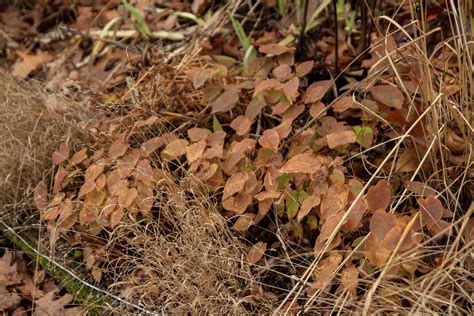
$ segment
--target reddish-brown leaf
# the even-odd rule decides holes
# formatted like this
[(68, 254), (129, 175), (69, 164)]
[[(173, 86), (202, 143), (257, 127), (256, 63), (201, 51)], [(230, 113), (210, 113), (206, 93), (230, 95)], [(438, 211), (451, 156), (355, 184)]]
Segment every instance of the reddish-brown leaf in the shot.
[(57, 151), (54, 151), (52, 155), (52, 162), (57, 165), (61, 164), (63, 162), (69, 158), (70, 153), (68, 145), (66, 143), (62, 143)]
[(119, 207), (118, 206), (110, 215), (110, 220), (109, 218), (110, 223), (110, 227), (113, 228), (118, 225), (124, 216), (125, 215), (123, 209)]
[(50, 53), (44, 52), (40, 50), (37, 50), (36, 55), (30, 55), (17, 50), (16, 52), (22, 60), (17, 60), (13, 66), (11, 73), (15, 76), (17, 76), (23, 79), (27, 78), (29, 74), (41, 65), (43, 65), (47, 63), (53, 59), (53, 57)]
[(285, 83), (283, 87), (283, 91), (290, 104), (291, 104), (295, 101), (298, 96), (299, 78), (297, 77), (292, 78), (292, 79)]
[(322, 199), (320, 208), (321, 212), (321, 218), (324, 220), (344, 209), (346, 205), (348, 200), (349, 190), (346, 185), (342, 186), (335, 185), (331, 185), (328, 190), (326, 195)]
[(291, 67), (285, 64), (283, 64), (274, 69), (273, 70), (272, 72), (275, 77), (276, 78), (280, 80), (284, 80), (288, 78), (292, 72)]
[(253, 96), (253, 97), (257, 96), (259, 94), (264, 91), (271, 89), (281, 89), (283, 85), (278, 81), (274, 79), (268, 79), (261, 81), (256, 87)]
[(88, 155), (87, 154), (87, 148), (84, 148), (74, 154), (71, 158), (69, 162), (69, 165), (73, 166), (80, 163), (86, 159), (87, 159)]
[(98, 211), (96, 206), (91, 204), (85, 203), (79, 214), (79, 218), (80, 224), (84, 226), (92, 223), (96, 221), (98, 217)]
[(332, 149), (342, 145), (351, 144), (356, 142), (356, 136), (354, 132), (355, 131), (350, 130), (348, 131), (338, 131), (331, 133), (327, 135), (326, 136), (328, 147)]
[(326, 80), (322, 81), (319, 81), (312, 84), (307, 88), (306, 94), (304, 100), (304, 104), (311, 103), (316, 103), (320, 101), (324, 96), (331, 86), (332, 84), (332, 80)]
[(318, 194), (313, 194), (309, 196), (302, 202), (302, 203), (298, 212), (297, 217), (298, 222), (302, 222), (303, 218), (307, 216), (313, 208), (319, 205), (321, 201), (320, 195)]
[(225, 200), (229, 197), (237, 193), (242, 191), (246, 182), (248, 178), (248, 173), (238, 172), (229, 177), (225, 185), (222, 199)]
[(142, 214), (147, 215), (150, 211), (153, 206), (154, 201), (154, 197), (153, 190), (150, 188), (146, 186), (139, 186), (137, 189), (138, 192), (137, 205), (138, 208)]
[(379, 240), (373, 235), (369, 235), (364, 244), (364, 252), (366, 256), (369, 260), (372, 265), (376, 267), (381, 266), (389, 257), (391, 252), (383, 246), (383, 242)]
[(186, 147), (186, 157), (188, 161), (188, 163), (191, 163), (195, 161), (201, 157), (206, 147), (206, 140), (202, 140), (191, 144)]
[(254, 214), (252, 214), (246, 213), (239, 216), (238, 220), (235, 223), (231, 228), (233, 230), (243, 232), (248, 230), (248, 229), (253, 223)]
[(368, 209), (366, 204), (361, 200), (360, 199), (356, 201), (354, 206), (348, 215), (346, 221), (342, 227), (346, 232), (355, 231), (361, 224), (362, 218), (366, 210)]
[(279, 55), (283, 54), (287, 52), (291, 52), (293, 50), (290, 48), (288, 48), (282, 45), (276, 44), (277, 43), (273, 43), (269, 44), (263, 45), (259, 47), (259, 52), (261, 53), (268, 54)]
[(255, 199), (260, 202), (269, 199), (277, 199), (281, 196), (281, 192), (273, 191), (263, 191), (255, 195)]
[(145, 157), (149, 156), (149, 155), (157, 149), (165, 144), (165, 143), (164, 139), (160, 136), (159, 137), (155, 137), (148, 140), (141, 145), (140, 150), (142, 156)]
[(273, 152), (277, 152), (279, 146), (280, 140), (278, 132), (272, 129), (266, 129), (260, 137), (258, 141), (258, 142), (263, 148), (272, 150)]
[(341, 282), (344, 288), (351, 293), (355, 294), (357, 287), (359, 279), (359, 273), (357, 269), (354, 265), (355, 264), (351, 264), (341, 272)]
[(353, 104), (354, 104), (352, 96), (344, 96), (340, 97), (334, 102), (332, 106), (335, 112), (340, 113), (352, 108)]
[(403, 105), (404, 101), (404, 96), (402, 92), (401, 92), (399, 88), (391, 85), (381, 85), (377, 86), (372, 86), (369, 90), (372, 95), (374, 99), (388, 106), (393, 107), (397, 109), (401, 109)]
[(239, 89), (238, 85), (233, 84), (227, 86), (222, 94), (218, 96), (215, 100), (210, 103), (210, 107), (212, 108), (211, 114), (222, 112), (226, 112), (234, 108), (239, 100), (239, 93), (240, 89)]
[(45, 210), (48, 205), (47, 187), (45, 183), (41, 180), (37, 185), (34, 190), (34, 202), (37, 209), (41, 211)]
[(385, 212), (383, 209), (377, 209), (372, 216), (370, 223), (370, 230), (373, 235), (379, 240), (383, 240), (388, 232), (397, 225), (397, 219), (394, 214)]
[(415, 181), (405, 181), (404, 184), (406, 189), (411, 192), (422, 197), (434, 196), (438, 193), (437, 192), (427, 184), (423, 182)]
[(88, 194), (95, 190), (96, 186), (95, 187), (95, 182), (92, 180), (86, 180), (81, 187), (79, 191), (78, 198), (79, 198)]
[(400, 154), (397, 161), (395, 170), (398, 172), (410, 172), (414, 171), (418, 168), (419, 164), (419, 161), (418, 156), (415, 149), (411, 148), (407, 148)]
[(115, 158), (113, 159), (120, 157), (124, 155), (129, 147), (129, 144), (124, 142), (122, 142), (124, 141), (119, 139), (112, 143), (112, 144), (109, 149), (109, 153), (110, 157)]
[(434, 225), (441, 220), (442, 216), (443, 216), (444, 208), (441, 202), (434, 196), (429, 196), (425, 199), (419, 199), (418, 202), (420, 206), (421, 217), (422, 223), (430, 227)]
[(314, 104), (312, 104), (310, 110), (310, 115), (311, 117), (316, 119), (324, 116), (327, 114), (326, 110), (326, 106), (324, 103), (320, 102)]
[(321, 228), (320, 239), (321, 241), (325, 241), (329, 239), (330, 237), (334, 232), (341, 221), (344, 215), (344, 211), (340, 211), (335, 214), (328, 216)]
[(312, 153), (303, 153), (294, 156), (287, 161), (278, 172), (283, 173), (304, 173), (313, 174), (321, 170), (322, 166), (327, 162), (327, 159), (323, 156), (316, 155)]
[(237, 135), (241, 136), (247, 134), (252, 124), (252, 121), (248, 118), (245, 116), (241, 115), (237, 117), (231, 122), (230, 127), (236, 131)]
[(311, 61), (306, 61), (298, 64), (296, 67), (296, 76), (302, 78), (300, 77), (305, 77), (306, 75), (310, 73), (313, 68), (314, 64), (314, 61), (310, 60)]
[(391, 197), (391, 193), (390, 186), (385, 180), (380, 180), (376, 185), (371, 187), (368, 191), (366, 197), (367, 202), (369, 209), (373, 211), (381, 209), (386, 210), (389, 205)]
[(206, 140), (209, 134), (208, 135), (208, 130), (202, 128), (198, 128), (194, 127), (187, 131), (188, 135), (192, 142), (197, 142), (202, 140)]
[(263, 256), (267, 247), (267, 244), (261, 241), (251, 247), (247, 254), (245, 261), (250, 264), (256, 264)]
[(336, 270), (339, 265), (343, 259), (341, 254), (337, 253), (331, 253), (327, 258), (323, 260), (321, 266), (319, 270), (315, 276), (315, 280), (311, 287), (316, 289), (320, 289), (322, 290), (326, 288), (331, 282), (334, 279)]
[(252, 196), (248, 194), (242, 193), (240, 193), (234, 196), (231, 196), (222, 202), (224, 209), (231, 211), (237, 214), (243, 214), (250, 205), (252, 202)]

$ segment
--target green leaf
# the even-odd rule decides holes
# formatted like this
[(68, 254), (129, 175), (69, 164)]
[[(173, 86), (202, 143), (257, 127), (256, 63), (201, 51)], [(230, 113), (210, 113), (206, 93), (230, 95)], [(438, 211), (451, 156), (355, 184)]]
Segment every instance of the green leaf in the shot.
[(356, 142), (365, 148), (369, 148), (372, 146), (373, 140), (373, 131), (370, 127), (366, 126), (363, 127), (359, 125), (357, 126), (353, 126), (354, 131), (356, 135)]
[(238, 20), (237, 20), (232, 16), (230, 16), (231, 21), (235, 32), (241, 44), (245, 51), (247, 51), (250, 47), (251, 46), (248, 38), (242, 26)]
[(304, 234), (303, 228), (301, 224), (296, 224), (293, 229), (293, 231), (296, 237), (300, 239), (302, 239)]
[(247, 161), (247, 162), (244, 163), (246, 164), (241, 165), (240, 170), (243, 172), (250, 172), (253, 168), (251, 163)]
[(284, 174), (276, 178), (278, 182), (277, 191), (283, 191), (288, 183), (289, 182), (289, 178), (288, 174), (284, 173)]
[(257, 52), (254, 46), (252, 45), (251, 44), (247, 50), (246, 50), (243, 62), (244, 71), (247, 72), (249, 71), (249, 64), (254, 60), (257, 58)]
[(280, 15), (283, 16), (284, 16), (286, 9), (286, 0), (278, 0), (278, 10)]
[(303, 201), (310, 195), (308, 193), (303, 190), (299, 190), (298, 193), (298, 201), (300, 204), (304, 202)]
[(223, 130), (222, 126), (216, 116), (214, 114), (213, 119), (213, 128), (214, 132), (220, 131), (224, 131)]
[(121, 0), (124, 6), (130, 13), (134, 18), (136, 27), (142, 36), (143, 38), (148, 40), (152, 34), (152, 33), (141, 14), (141, 12), (137, 9), (131, 5), (125, 0)]
[(76, 249), (75, 251), (74, 249), (73, 256), (76, 258), (82, 258), (83, 256), (83, 251), (78, 249)]
[(313, 215), (308, 215), (307, 218), (306, 222), (309, 226), (311, 230), (316, 230), (318, 227), (318, 222), (317, 218)]
[(299, 209), (298, 196), (299, 192), (296, 190), (294, 191), (293, 191), (287, 196), (286, 201), (286, 206), (288, 218), (291, 219), (295, 217)]

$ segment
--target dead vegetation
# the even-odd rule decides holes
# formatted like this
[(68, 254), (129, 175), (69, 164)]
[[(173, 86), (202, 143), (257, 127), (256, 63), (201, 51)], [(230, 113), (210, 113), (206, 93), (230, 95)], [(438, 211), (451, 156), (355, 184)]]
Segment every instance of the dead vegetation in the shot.
[[(473, 178), (473, 85), (472, 4), (436, 1), (422, 8), (411, 0), (400, 4), (384, 1), (364, 13), (377, 16), (360, 28), (373, 30), (367, 54), (358, 55), (368, 43), (351, 16), (365, 16), (355, 10), (353, 1), (341, 1), (332, 9), (329, 1), (310, 1), (307, 26), (301, 27), (301, 8), (292, 3), (264, 1), (253, 5), (235, 0), (225, 7), (209, 3), (165, 1), (154, 7), (132, 2), (107, 8), (79, 6), (83, 20), (74, 22), (79, 35), (70, 41), (68, 53), (78, 50), (73, 71), (65, 61), (50, 66), (50, 86), (58, 88), (66, 77), (62, 90), (84, 103), (83, 116), (68, 106), (50, 110), (37, 98), (27, 97), (26, 103), (10, 77), (4, 76), (8, 104), (27, 104), (5, 111), (5, 149), (0, 160), (5, 176), (5, 195), (11, 205), (29, 196), (34, 185), (34, 203), (18, 205), (14, 211), (47, 226), (49, 249), (64, 249), (53, 254), (71, 262), (78, 269), (91, 274), (87, 284), (96, 284), (109, 299), (105, 308), (112, 312), (245, 314), (294, 313), (434, 313), (467, 314), (472, 310)], [(26, 77), (39, 70), (37, 60), (65, 48), (54, 40), (46, 52), (16, 53), (24, 60), (13, 59), (12, 73)], [(110, 36), (104, 30), (111, 27), (133, 34), (130, 41), (115, 34), (110, 42), (90, 36)], [(156, 36), (165, 41), (161, 48), (139, 46)], [(175, 42), (178, 37), (192, 35), (194, 45)], [(339, 16), (337, 36), (332, 35), (334, 13)], [(10, 39), (21, 42), (21, 35), (11, 34)], [(297, 38), (299, 26), (306, 31)], [(197, 24), (203, 33), (193, 33)]]

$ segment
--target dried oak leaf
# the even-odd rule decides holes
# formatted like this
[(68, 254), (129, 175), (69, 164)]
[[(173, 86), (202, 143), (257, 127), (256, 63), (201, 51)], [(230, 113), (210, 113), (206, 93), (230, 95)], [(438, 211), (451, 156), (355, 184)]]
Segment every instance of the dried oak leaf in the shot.
[(21, 298), (17, 293), (13, 292), (9, 292), (9, 291), (6, 286), (0, 284), (0, 311), (2, 311), (6, 314), (3, 315), (8, 315), (7, 311), (21, 302)]
[(305, 104), (310, 103), (316, 103), (320, 101), (324, 96), (331, 86), (332, 84), (332, 80), (322, 80), (324, 81), (319, 81), (314, 83), (309, 86), (306, 92), (306, 94), (304, 98), (304, 102)]
[(311, 153), (303, 153), (294, 156), (287, 161), (278, 172), (283, 173), (302, 173), (313, 174), (321, 170), (322, 166), (327, 163), (326, 157), (318, 155)]
[(73, 296), (69, 294), (66, 294), (56, 300), (54, 298), (55, 291), (51, 291), (41, 298), (35, 301), (35, 308), (32, 316), (40, 316), (63, 315), (70, 315), (70, 311), (65, 307), (68, 304), (73, 301)]
[(18, 269), (17, 264), (14, 260), (14, 253), (6, 250), (2, 258), (0, 258), (0, 286), (9, 286), (21, 283), (23, 281), (23, 277), (18, 273)]
[(397, 109), (401, 109), (403, 105), (404, 101), (404, 96), (398, 87), (393, 86), (389, 85), (380, 85), (378, 86), (372, 86), (369, 90), (375, 100), (384, 104), (388, 106), (393, 107)]
[(381, 209), (386, 210), (390, 204), (391, 194), (390, 185), (384, 180), (380, 180), (376, 185), (371, 187), (368, 191), (366, 197), (367, 203), (369, 208), (373, 211)]
[(267, 244), (261, 241), (251, 247), (247, 254), (245, 261), (250, 264), (256, 264), (263, 256), (267, 247)]
[(226, 112), (234, 108), (239, 100), (239, 94), (240, 90), (237, 84), (227, 85), (223, 93), (210, 103), (210, 107), (212, 108), (211, 115), (219, 112)]
[(12, 68), (12, 74), (23, 79), (27, 78), (29, 74), (41, 65), (45, 64), (49, 62), (53, 59), (53, 56), (49, 53), (38, 50), (36, 55), (30, 55), (17, 50), (17, 53), (22, 60), (16, 61)]
[(329, 148), (332, 149), (343, 145), (355, 143), (357, 139), (356, 134), (351, 130), (347, 131), (337, 131), (326, 135), (327, 143)]

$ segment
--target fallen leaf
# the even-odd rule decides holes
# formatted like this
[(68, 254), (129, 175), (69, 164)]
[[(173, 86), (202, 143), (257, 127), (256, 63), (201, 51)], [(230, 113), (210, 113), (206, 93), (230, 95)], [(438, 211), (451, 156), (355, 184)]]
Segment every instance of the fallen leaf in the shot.
[(261, 241), (251, 247), (247, 254), (245, 261), (250, 264), (256, 264), (263, 256), (267, 247), (267, 244)]
[(321, 228), (321, 232), (319, 237), (321, 241), (325, 241), (329, 239), (332, 234), (333, 234), (337, 227), (340, 223), (344, 215), (344, 211), (340, 211), (330, 216), (328, 216)]
[(230, 127), (236, 131), (237, 135), (242, 136), (246, 134), (249, 130), (252, 124), (252, 121), (248, 118), (245, 116), (241, 115), (237, 117), (231, 122)]
[(35, 310), (34, 308), (33, 316), (40, 316), (63, 315), (68, 315), (68, 310), (65, 306), (73, 301), (73, 296), (69, 294), (65, 294), (61, 297), (56, 300), (54, 299), (55, 291), (51, 291), (41, 298), (34, 301), (35, 305)]
[(14, 262), (14, 253), (7, 250), (6, 249), (0, 261), (0, 286), (9, 286), (21, 283), (23, 281), (23, 277), (18, 273), (18, 267), (16, 262)]
[(303, 153), (294, 156), (287, 161), (278, 172), (283, 173), (305, 173), (312, 174), (317, 172), (321, 170), (322, 166), (326, 163), (327, 159), (323, 156), (319, 156), (312, 153)]
[[(10, 309), (14, 307), (21, 302), (21, 298), (17, 293), (9, 291), (6, 286), (2, 285), (0, 285), (0, 310), (4, 312), (4, 315), (8, 315), (6, 312)], [(12, 314), (15, 315), (15, 313)]]
[(129, 144), (124, 142), (121, 140), (116, 140), (116, 141), (112, 143), (109, 149), (109, 153), (110, 157), (115, 158), (113, 159), (120, 157), (125, 154), (128, 148), (129, 148)]
[(369, 235), (364, 244), (364, 252), (366, 256), (369, 260), (372, 265), (376, 267), (380, 266), (388, 260), (391, 252), (390, 250), (385, 248), (382, 244), (383, 242), (379, 240), (373, 235)]
[(241, 232), (247, 231), (248, 229), (253, 223), (254, 214), (252, 214), (246, 213), (239, 216), (239, 217), (235, 223), (231, 228), (233, 230)]
[(391, 197), (391, 193), (390, 186), (385, 180), (380, 180), (376, 185), (371, 187), (368, 191), (366, 197), (367, 203), (369, 208), (373, 211), (380, 210), (378, 209), (385, 210), (388, 208), (390, 201)]
[(37, 209), (41, 211), (44, 211), (48, 205), (47, 189), (46, 184), (42, 181), (40, 181), (37, 185), (34, 190), (34, 202)]
[(69, 158), (70, 153), (68, 145), (65, 143), (61, 143), (61, 144), (58, 150), (53, 152), (52, 157), (52, 162), (57, 165), (61, 164), (63, 162)]
[(381, 85), (377, 86), (372, 86), (369, 90), (375, 100), (384, 104), (388, 106), (393, 107), (397, 109), (401, 109), (403, 105), (404, 101), (404, 96), (402, 92), (401, 92), (399, 88), (391, 85)]
[(326, 288), (336, 276), (335, 273), (337, 268), (342, 260), (342, 256), (338, 253), (331, 253), (327, 258), (322, 261), (320, 269), (316, 272), (315, 276), (315, 280), (311, 287), (316, 289), (320, 289), (322, 290)]
[(343, 225), (342, 227), (345, 231), (349, 232), (354, 231), (361, 225), (363, 215), (368, 208), (366, 204), (361, 200), (360, 199), (356, 201), (354, 206), (347, 216), (346, 221)]
[(296, 99), (298, 95), (299, 82), (299, 78), (298, 77), (294, 77), (294, 78), (285, 83), (283, 87), (283, 92), (291, 105), (292, 104)]
[(418, 168), (419, 164), (419, 161), (418, 156), (415, 149), (409, 148), (407, 148), (400, 154), (397, 161), (395, 170), (398, 172), (410, 172), (414, 171)]
[(276, 78), (280, 80), (284, 80), (288, 78), (292, 72), (291, 67), (285, 64), (283, 64), (272, 70), (272, 72), (275, 77)]
[(436, 196), (437, 192), (432, 188), (430, 186), (423, 182), (415, 181), (405, 181), (404, 184), (406, 189), (411, 192), (422, 197), (435, 196)]
[(370, 223), (370, 230), (373, 235), (379, 240), (383, 240), (388, 232), (397, 225), (397, 219), (394, 214), (385, 212), (384, 209), (378, 209), (372, 216)]
[(192, 142), (198, 142), (202, 140), (206, 140), (210, 133), (210, 131), (206, 129), (193, 127), (195, 128), (192, 128), (187, 131), (188, 135)]
[(344, 288), (351, 293), (355, 295), (356, 291), (359, 279), (359, 273), (357, 269), (354, 265), (355, 264), (351, 264), (341, 272), (341, 282)]
[(191, 144), (186, 147), (186, 157), (189, 163), (191, 163), (195, 161), (201, 157), (206, 147), (206, 140), (202, 140)]
[(267, 79), (262, 81), (255, 87), (255, 89), (253, 95), (253, 97), (257, 96), (259, 94), (264, 91), (272, 89), (277, 90), (281, 89), (282, 88), (282, 84), (278, 81), (274, 79)]
[(224, 190), (222, 200), (225, 200), (236, 193), (240, 192), (243, 190), (245, 183), (248, 178), (248, 174), (246, 173), (238, 172), (229, 177), (224, 187)]
[(72, 166), (73, 166), (80, 163), (86, 159), (87, 159), (88, 155), (87, 154), (87, 148), (84, 148), (74, 154), (69, 161), (69, 165)]
[(264, 148), (269, 149), (274, 152), (277, 152), (279, 146), (280, 140), (278, 132), (272, 129), (266, 129), (260, 137), (258, 141), (259, 144)]
[(316, 103), (320, 101), (324, 96), (331, 86), (332, 84), (332, 80), (325, 80), (323, 81), (319, 81), (311, 84), (307, 89), (306, 94), (304, 98), (304, 102), (305, 104), (310, 103)]
[(212, 108), (211, 114), (222, 112), (226, 112), (234, 108), (239, 100), (239, 94), (240, 90), (238, 86), (234, 84), (227, 86), (222, 94), (218, 96), (215, 100), (210, 103), (210, 107)]
[(349, 194), (349, 190), (346, 185), (342, 186), (335, 185), (331, 185), (328, 190), (326, 195), (322, 199), (320, 208), (321, 214), (321, 219), (326, 219), (344, 209), (347, 203)]
[(269, 44), (263, 45), (259, 47), (259, 51), (260, 53), (277, 55), (277, 56), (292, 51), (292, 49), (275, 43), (273, 43)]
[(343, 96), (336, 99), (336, 100), (332, 105), (334, 112), (341, 113), (353, 107), (354, 102), (352, 96)]
[(440, 221), (443, 215), (444, 208), (441, 202), (434, 196), (429, 196), (425, 199), (417, 199), (420, 206), (420, 212), (422, 223), (430, 227), (434, 225)]
[(188, 143), (188, 141), (183, 139), (176, 139), (168, 144), (165, 148), (161, 153), (163, 155), (168, 158), (173, 159), (177, 158), (185, 154), (186, 154), (186, 150)]
[(296, 76), (301, 78), (306, 76), (306, 75), (310, 73), (313, 68), (314, 64), (314, 61), (310, 60), (311, 61), (306, 61), (298, 64), (296, 67), (296, 72), (295, 70)]
[(307, 216), (313, 208), (319, 205), (321, 201), (320, 195), (318, 194), (312, 194), (303, 201), (301, 205), (300, 209), (297, 215), (297, 221), (300, 222), (304, 219), (303, 218)]
[(41, 65), (43, 65), (49, 62), (53, 59), (52, 55), (46, 52), (42, 51), (38, 49), (36, 55), (30, 55), (17, 50), (18, 56), (23, 60), (17, 60), (13, 66), (11, 73), (15, 76), (25, 79), (29, 76), (29, 74), (35, 70)]
[(337, 131), (326, 135), (328, 146), (331, 149), (344, 145), (349, 144), (356, 142), (356, 136), (354, 132), (355, 131), (350, 130), (348, 131)]
[(372, 129), (368, 126), (361, 126), (357, 125), (359, 126), (353, 126), (354, 131), (356, 135), (356, 142), (360, 145), (365, 148), (369, 148), (372, 146), (374, 134)]

